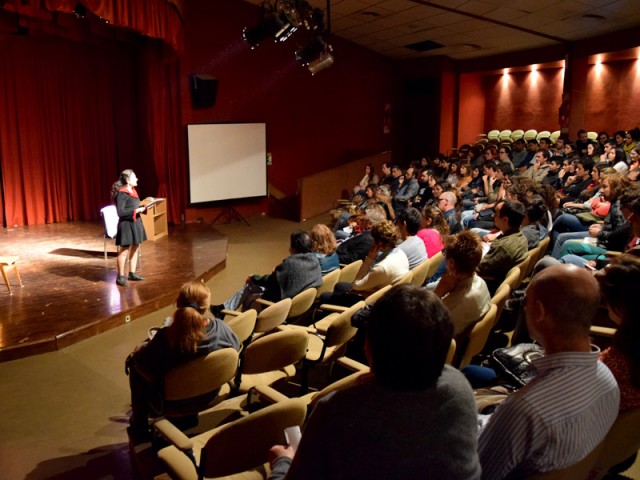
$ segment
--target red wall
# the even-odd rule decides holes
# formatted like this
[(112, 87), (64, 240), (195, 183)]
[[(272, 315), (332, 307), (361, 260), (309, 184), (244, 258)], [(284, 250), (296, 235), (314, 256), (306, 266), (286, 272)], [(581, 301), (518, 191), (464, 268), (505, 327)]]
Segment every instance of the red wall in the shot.
[[(340, 164), (358, 154), (385, 150), (391, 143), (389, 135), (383, 134), (383, 115), (385, 103), (390, 102), (395, 83), (391, 60), (336, 38), (332, 38), (335, 60), (334, 65), (314, 76), (295, 61), (294, 52), (300, 45), (294, 36), (280, 45), (269, 39), (253, 51), (242, 39), (242, 28), (255, 26), (258, 19), (258, 8), (248, 3), (237, 1), (212, 2), (208, 0), (194, 0), (186, 3), (185, 22), (185, 51), (181, 58), (183, 124), (229, 122), (267, 122), (267, 148), (274, 158), (268, 172), (268, 181), (287, 195), (296, 194), (297, 178)], [(189, 74), (211, 74), (219, 80), (217, 102), (213, 108), (192, 110), (188, 82)], [(264, 210), (264, 202), (258, 202), (258, 210)]]
[(558, 111), (560, 106), (563, 82), (563, 69), (556, 68), (542, 70), (510, 73), (506, 75), (492, 75), (484, 77), (484, 86), (486, 94), (486, 107), (484, 115), (484, 126), (486, 131), (495, 129), (502, 130), (529, 129), (554, 131), (559, 129), (559, 122)]
[(638, 108), (640, 101), (640, 60), (622, 61), (589, 66), (586, 81), (586, 89), (588, 93), (585, 108), (585, 128), (592, 131), (607, 131), (611, 136), (617, 130), (628, 130), (640, 125), (640, 114)]
[(477, 135), (481, 133), (486, 133), (484, 122), (484, 114), (486, 101), (482, 82), (482, 78), (480, 74), (460, 74), (458, 121), (458, 129), (457, 142), (458, 146), (467, 143), (471, 143), (475, 142)]

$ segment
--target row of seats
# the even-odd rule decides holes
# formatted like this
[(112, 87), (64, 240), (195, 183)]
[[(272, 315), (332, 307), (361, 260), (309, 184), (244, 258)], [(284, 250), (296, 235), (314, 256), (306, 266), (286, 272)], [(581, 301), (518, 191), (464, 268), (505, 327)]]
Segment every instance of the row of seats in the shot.
[[(550, 138), (553, 144), (561, 135), (560, 129), (552, 132), (544, 130), (539, 132), (533, 128), (525, 131), (521, 129), (511, 130), (507, 129), (503, 130), (499, 130), (495, 129), (483, 134), (478, 134), (476, 138), (476, 143), (486, 143), (491, 140), (501, 142), (505, 141), (512, 142), (521, 138), (527, 141), (535, 139), (538, 141), (543, 138)], [(598, 136), (597, 132), (588, 132), (587, 134), (589, 139), (596, 141)]]

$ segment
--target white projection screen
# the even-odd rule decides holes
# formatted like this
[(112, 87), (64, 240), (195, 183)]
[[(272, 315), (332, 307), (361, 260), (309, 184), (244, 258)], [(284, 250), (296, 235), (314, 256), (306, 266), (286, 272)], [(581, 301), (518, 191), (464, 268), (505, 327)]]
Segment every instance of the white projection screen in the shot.
[(191, 204), (264, 196), (267, 196), (266, 137), (266, 123), (248, 123), (246, 124), (210, 124), (188, 125), (188, 136), (190, 199)]

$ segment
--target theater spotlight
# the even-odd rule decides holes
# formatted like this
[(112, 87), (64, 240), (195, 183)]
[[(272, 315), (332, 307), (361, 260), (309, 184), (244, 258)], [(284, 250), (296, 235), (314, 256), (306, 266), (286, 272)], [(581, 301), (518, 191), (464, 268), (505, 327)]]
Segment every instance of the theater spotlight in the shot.
[(313, 61), (317, 58), (327, 49), (327, 45), (323, 38), (319, 36), (312, 39), (306, 46), (296, 51), (295, 54), (296, 59), (305, 67), (309, 65)]
[(260, 6), (260, 21), (256, 26), (251, 28), (245, 27), (242, 33), (243, 39), (254, 49), (265, 39), (273, 36), (280, 30), (281, 26), (276, 20), (275, 16), (274, 9), (269, 0), (265, 0)]
[(284, 42), (297, 30), (297, 26), (292, 23), (286, 14), (282, 13), (276, 16), (276, 22), (280, 28), (274, 35), (275, 40), (279, 42)]
[(319, 57), (311, 62), (308, 66), (309, 71), (314, 75), (319, 72), (331, 66), (334, 62), (334, 58), (332, 54), (332, 49), (330, 45)]

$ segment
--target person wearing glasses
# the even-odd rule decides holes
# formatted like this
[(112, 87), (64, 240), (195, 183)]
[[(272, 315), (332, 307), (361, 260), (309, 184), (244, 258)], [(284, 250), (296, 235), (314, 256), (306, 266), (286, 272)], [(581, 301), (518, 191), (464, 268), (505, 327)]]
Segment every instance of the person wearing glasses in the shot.
[(437, 202), (437, 206), (442, 212), (450, 228), (450, 233), (453, 234), (460, 232), (462, 228), (460, 223), (460, 219), (456, 210), (457, 197), (452, 191), (445, 191), (440, 194)]

